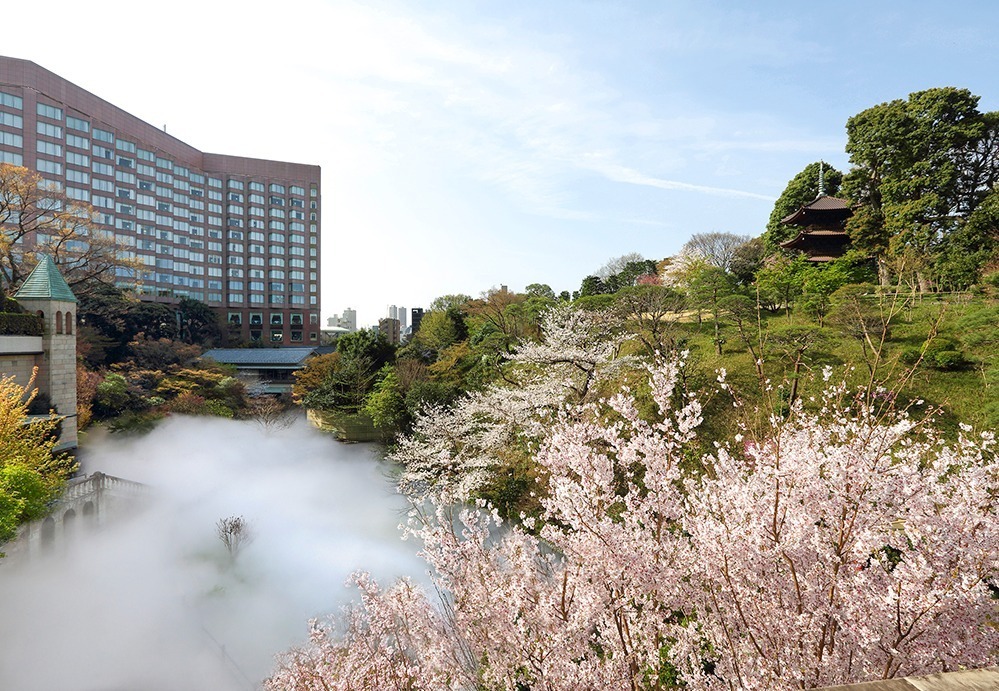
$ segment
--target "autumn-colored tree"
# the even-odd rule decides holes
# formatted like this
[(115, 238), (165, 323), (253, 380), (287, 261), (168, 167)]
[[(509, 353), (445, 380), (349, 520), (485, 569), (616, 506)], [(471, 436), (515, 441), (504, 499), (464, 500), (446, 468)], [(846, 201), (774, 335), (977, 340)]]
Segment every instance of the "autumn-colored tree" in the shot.
[(52, 258), (73, 290), (80, 296), (100, 284), (111, 284), (116, 280), (115, 269), (124, 268), (135, 271), (139, 267), (130, 251), (116, 242), (113, 231), (104, 230), (95, 221), (95, 212), (91, 207), (68, 197), (65, 192), (43, 179), (38, 173), (22, 167), (0, 163), (0, 277), (6, 290), (12, 294), (34, 266), (37, 254), (44, 253)]

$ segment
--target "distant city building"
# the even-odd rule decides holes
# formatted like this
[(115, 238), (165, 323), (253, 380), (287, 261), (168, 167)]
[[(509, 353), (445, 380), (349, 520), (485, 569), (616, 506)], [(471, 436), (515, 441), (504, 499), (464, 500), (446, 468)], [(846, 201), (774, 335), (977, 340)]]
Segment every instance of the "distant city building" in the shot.
[(401, 341), (400, 320), (389, 317), (379, 319), (378, 328), (378, 332), (384, 336), (389, 343), (396, 345)]
[(387, 316), (392, 319), (398, 319), (398, 307), (395, 305), (390, 305), (387, 310)]
[(401, 333), (405, 334), (408, 330), (408, 321), (406, 309), (405, 307), (400, 306), (398, 310), (398, 318), (400, 322), (400, 329)]
[[(119, 269), (118, 284), (135, 288), (141, 300), (173, 303), (185, 297), (205, 302), (223, 316), (236, 336), (275, 345), (319, 344), (320, 166), (248, 158), (202, 152), (32, 62), (0, 56), (0, 162), (33, 170), (72, 199), (93, 206), (100, 231), (113, 235), (124, 257), (136, 259), (143, 267), (136, 276), (131, 269)], [(26, 248), (33, 246), (36, 238), (28, 237)]]
[(415, 334), (419, 331), (424, 313), (423, 308), (412, 308), (411, 313), (411, 326), (410, 333)]
[(327, 321), (328, 329), (341, 329), (350, 332), (357, 331), (357, 325), (356, 310), (347, 307), (341, 315), (337, 316), (329, 317)]

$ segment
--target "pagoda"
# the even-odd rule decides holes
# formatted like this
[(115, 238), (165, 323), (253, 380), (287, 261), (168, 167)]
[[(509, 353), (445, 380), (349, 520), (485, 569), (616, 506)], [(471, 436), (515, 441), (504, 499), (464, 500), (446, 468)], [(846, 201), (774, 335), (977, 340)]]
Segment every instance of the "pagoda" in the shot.
[(826, 195), (824, 191), (824, 175), (820, 164), (819, 185), (819, 194), (813, 201), (780, 220), (782, 224), (799, 228), (796, 237), (779, 244), (784, 249), (790, 251), (799, 251), (805, 254), (809, 262), (820, 263), (828, 262), (844, 255), (849, 243), (849, 239), (846, 230), (846, 223), (852, 214), (852, 210), (846, 200)]

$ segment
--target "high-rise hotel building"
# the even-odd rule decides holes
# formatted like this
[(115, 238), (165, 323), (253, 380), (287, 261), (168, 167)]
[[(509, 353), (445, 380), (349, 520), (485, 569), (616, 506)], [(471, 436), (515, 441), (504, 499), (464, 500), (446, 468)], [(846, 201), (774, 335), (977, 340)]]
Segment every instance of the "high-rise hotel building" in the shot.
[(187, 296), (216, 308), (243, 339), (258, 339), (272, 345), (319, 344), (320, 238), (321, 199), (319, 166), (204, 153), (29, 61), (0, 56), (0, 161), (32, 169), (65, 191), (69, 197), (93, 205), (99, 221), (144, 266), (137, 289), (142, 299), (168, 302)]

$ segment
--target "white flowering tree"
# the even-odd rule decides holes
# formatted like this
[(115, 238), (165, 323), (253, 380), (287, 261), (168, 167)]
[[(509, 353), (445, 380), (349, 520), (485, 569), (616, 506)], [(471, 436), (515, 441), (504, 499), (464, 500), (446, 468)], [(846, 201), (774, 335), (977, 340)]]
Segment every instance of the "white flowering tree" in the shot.
[(578, 403), (588, 399), (594, 383), (612, 374), (621, 365), (632, 360), (618, 358), (618, 349), (625, 336), (620, 333), (619, 323), (613, 315), (576, 310), (563, 304), (546, 312), (541, 319), (542, 341), (521, 343), (509, 357), (502, 382), (466, 396), (453, 405), (428, 407), (417, 415), (410, 435), (401, 439), (390, 457), (405, 468), (401, 480), (402, 491), (412, 496), (432, 495), (444, 502), (467, 500), (490, 479), (492, 472), (516, 449), (528, 449), (544, 436), (559, 408), (566, 402)]
[(285, 655), (267, 688), (530, 689), (749, 689), (807, 688), (989, 664), (999, 647), (992, 583), (999, 569), (999, 469), (992, 434), (973, 436), (967, 427), (955, 442), (945, 443), (929, 428), (900, 415), (888, 419), (847, 396), (843, 387), (831, 388), (815, 414), (796, 406), (787, 420), (776, 420), (768, 442), (721, 444), (705, 462), (710, 472), (694, 478), (680, 470), (700, 422), (701, 408), (695, 399), (675, 406), (679, 364), (674, 360), (649, 369), (650, 390), (660, 412), (652, 421), (641, 415), (634, 396), (626, 391), (581, 412), (570, 405), (552, 423), (536, 456), (548, 481), (541, 521), (508, 526), (486, 506), (456, 511), (442, 504), (428, 514), (415, 513), (408, 529), (421, 539), (440, 595), (432, 598), (405, 580), (383, 591), (364, 574), (357, 577), (362, 601), (332, 628), (315, 624), (310, 643)]

